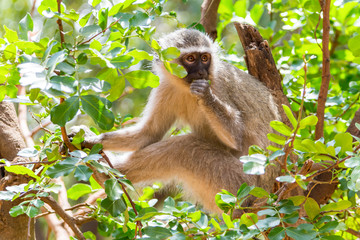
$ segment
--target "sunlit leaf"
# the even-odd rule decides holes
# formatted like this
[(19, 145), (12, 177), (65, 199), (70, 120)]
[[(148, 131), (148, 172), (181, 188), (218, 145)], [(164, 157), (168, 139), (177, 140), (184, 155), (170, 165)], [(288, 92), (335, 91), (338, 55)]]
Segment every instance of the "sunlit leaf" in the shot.
[(79, 109), (79, 97), (77, 96), (72, 96), (60, 104), (52, 108), (50, 113), (51, 121), (55, 124), (57, 124), (61, 126), (65, 126), (65, 124), (69, 121), (74, 118)]
[(109, 130), (113, 127), (114, 123), (114, 117), (113, 112), (109, 109), (111, 105), (111, 104), (107, 99), (94, 95), (86, 95), (80, 97), (83, 110), (92, 118), (99, 127), (105, 130)]

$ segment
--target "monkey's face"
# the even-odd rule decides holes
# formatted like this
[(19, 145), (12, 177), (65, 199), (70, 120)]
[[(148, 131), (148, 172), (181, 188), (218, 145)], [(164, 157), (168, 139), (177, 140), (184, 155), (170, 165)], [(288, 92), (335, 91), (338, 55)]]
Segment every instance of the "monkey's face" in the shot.
[(211, 63), (211, 54), (210, 54), (206, 52), (192, 52), (182, 55), (180, 58), (180, 63), (186, 70), (188, 74), (184, 79), (186, 82), (190, 83), (195, 80), (200, 79), (210, 80), (209, 79), (209, 71)]

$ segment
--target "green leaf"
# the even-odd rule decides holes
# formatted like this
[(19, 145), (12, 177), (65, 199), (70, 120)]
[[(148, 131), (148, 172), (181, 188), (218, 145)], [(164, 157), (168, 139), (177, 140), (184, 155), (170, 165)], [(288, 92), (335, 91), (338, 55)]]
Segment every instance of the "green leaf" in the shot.
[(244, 224), (248, 227), (249, 227), (257, 223), (258, 222), (258, 218), (256, 214), (252, 213), (245, 213), (241, 216), (240, 220), (240, 224)]
[(87, 55), (85, 54), (87, 53), (81, 53), (81, 55), (80, 53), (76, 59), (77, 63), (80, 65), (86, 64), (88, 59)]
[(16, 165), (12, 166), (5, 166), (5, 170), (8, 172), (11, 172), (17, 174), (23, 175), (27, 175), (34, 178), (38, 180), (40, 179), (40, 177), (36, 175), (33, 171), (28, 168), (24, 167), (26, 166), (21, 166)]
[(145, 220), (152, 218), (154, 216), (158, 215), (162, 215), (165, 213), (160, 213), (156, 208), (150, 207), (146, 207), (148, 208), (144, 208), (140, 210), (138, 215), (134, 220), (134, 221)]
[(92, 12), (89, 13), (82, 17), (79, 21), (79, 25), (82, 27), (84, 27), (87, 23), (89, 19), (92, 14)]
[(300, 123), (299, 129), (303, 129), (309, 126), (315, 126), (317, 124), (318, 120), (318, 118), (316, 116), (312, 115), (310, 116), (309, 116), (301, 120)]
[(133, 60), (132, 65), (134, 65), (138, 63), (142, 60), (146, 60), (151, 61), (153, 60), (153, 56), (148, 53), (148, 52), (140, 50), (134, 49), (126, 54), (128, 56), (132, 56), (134, 58), (134, 62)]
[(75, 93), (76, 89), (74, 86), (75, 82), (75, 80), (73, 77), (63, 76), (52, 76), (50, 80), (50, 88), (57, 91), (61, 92), (70, 93)]
[(237, 199), (234, 195), (230, 193), (225, 190), (220, 191), (222, 192), (216, 194), (215, 199), (215, 201), (218, 207), (224, 211), (226, 212), (233, 208), (234, 207), (237, 200)]
[(221, 228), (218, 222), (216, 222), (216, 221), (213, 217), (210, 221), (210, 222), (213, 226), (216, 232), (217, 231), (221, 231)]
[(309, 218), (312, 220), (320, 213), (320, 208), (318, 204), (313, 198), (309, 197), (306, 201), (304, 205), (304, 208)]
[(292, 201), (295, 206), (298, 206), (304, 202), (306, 198), (305, 196), (295, 196), (288, 198), (288, 199)]
[(111, 60), (110, 62), (117, 68), (122, 69), (129, 68), (134, 60), (135, 59), (131, 56), (125, 55), (121, 55), (123, 56), (119, 56), (112, 59)]
[(188, 74), (184, 67), (176, 63), (173, 63), (167, 62), (165, 60), (164, 65), (167, 70), (167, 71), (176, 76), (180, 78), (183, 78), (187, 76)]
[(95, 24), (93, 25), (86, 26), (82, 28), (80, 28), (79, 32), (82, 36), (87, 37), (89, 37), (97, 34), (101, 32), (102, 31), (101, 27)]
[(120, 185), (117, 180), (112, 178), (105, 181), (104, 186), (105, 184), (105, 191), (107, 195), (110, 200), (116, 200), (121, 198), (123, 194), (123, 191)]
[(74, 173), (74, 177), (79, 181), (88, 181), (93, 172), (90, 168), (84, 165), (78, 165)]
[(144, 228), (143, 229), (143, 233), (149, 236), (151, 240), (152, 239), (157, 240), (166, 239), (171, 236), (172, 236), (172, 234), (170, 230), (166, 228), (162, 227), (154, 226), (149, 226)]
[(281, 240), (285, 238), (285, 229), (282, 227), (276, 227), (270, 231), (268, 235), (268, 238), (271, 240)]
[(19, 156), (29, 158), (37, 156), (39, 153), (39, 151), (33, 148), (23, 148), (25, 149), (21, 149), (17, 154)]
[[(232, 221), (230, 216), (224, 213), (223, 212), (222, 217), (224, 222), (229, 229), (234, 228), (234, 225)], [(201, 217), (201, 214), (200, 215)]]
[(316, 237), (317, 233), (315, 231), (308, 229), (302, 226), (306, 225), (310, 226), (312, 229), (313, 225), (309, 224), (302, 224), (297, 227), (298, 228), (292, 227), (290, 227), (286, 229), (286, 234), (290, 237), (296, 240), (310, 240)]
[(89, 2), (88, 0), (89, 4), (93, 5), (92, 6), (92, 7), (96, 7), (101, 1), (102, 0), (89, 0)]
[(346, 132), (347, 133), (340, 133), (336, 134), (334, 138), (335, 142), (335, 146), (337, 147), (341, 147), (341, 151), (340, 152), (341, 154), (345, 154), (348, 151), (352, 151), (352, 146), (353, 138), (350, 133)]
[(4, 38), (5, 38), (10, 42), (8, 43), (13, 43), (18, 41), (19, 40), (18, 37), (17, 32), (12, 30), (8, 28), (4, 25), (5, 35), (4, 33)]
[(282, 182), (294, 183), (295, 182), (295, 178), (289, 175), (285, 175), (287, 176), (281, 176), (276, 178), (277, 181)]
[(13, 199), (13, 198), (16, 194), (16, 193), (8, 191), (0, 191), (0, 200), (9, 201)]
[(137, 27), (142, 26), (148, 26), (150, 22), (151, 21), (149, 17), (146, 13), (142, 12), (136, 12), (134, 16), (130, 18), (129, 22), (131, 26)]
[(122, 198), (120, 199), (114, 200), (114, 201), (110, 199), (107, 197), (101, 201), (101, 207), (102, 207), (108, 211), (112, 216), (116, 217), (126, 210), (126, 204)]
[(31, 16), (30, 13), (27, 13), (24, 18), (21, 19), (19, 23), (19, 26), (20, 38), (26, 40), (28, 39), (28, 31), (33, 31), (33, 21)]
[(10, 45), (6, 46), (4, 50), (3, 49), (4, 58), (7, 60), (11, 60), (15, 59), (17, 51), (16, 46), (13, 44), (8, 44)]
[(248, 2), (247, 0), (239, 0), (234, 3), (234, 10), (236, 15), (245, 19), (246, 15), (246, 13)]
[(95, 240), (96, 240), (96, 235), (90, 231), (86, 231), (88, 232), (84, 232), (84, 236), (86, 239)]
[(48, 60), (46, 64), (46, 66), (48, 69), (47, 71), (50, 73), (52, 73), (54, 70), (57, 64), (65, 60), (67, 56), (66, 50), (62, 50), (62, 51), (57, 52), (52, 55)]
[(92, 77), (90, 78), (84, 78), (78, 81), (81, 87), (81, 89), (86, 91), (88, 90), (92, 90), (95, 92), (96, 92), (100, 93), (109, 91), (111, 89), (111, 85), (108, 82), (99, 80), (100, 79)]
[(160, 56), (162, 61), (170, 61), (175, 59), (179, 57), (180, 55), (180, 50), (176, 49), (178, 48), (173, 47), (169, 47), (169, 48), (162, 50)]
[(267, 133), (267, 138), (271, 141), (277, 144), (281, 145), (285, 145), (286, 141), (286, 137), (278, 135), (274, 133), (269, 133), (268, 135)]
[(72, 172), (76, 167), (75, 164), (77, 164), (79, 160), (80, 159), (76, 158), (69, 157), (62, 161), (60, 161), (53, 166), (48, 168), (46, 172), (47, 175), (51, 178), (56, 178), (62, 176), (66, 176)]
[(9, 212), (9, 213), (12, 217), (16, 217), (20, 215), (25, 213), (27, 207), (23, 205), (19, 205), (12, 207)]
[(360, 166), (360, 157), (352, 157), (348, 159), (347, 159), (344, 164), (346, 167), (350, 168), (354, 168)]
[(264, 11), (264, 6), (259, 4), (255, 4), (253, 8), (250, 11), (250, 15), (253, 20), (256, 24), (258, 24)]
[(346, 200), (341, 200), (338, 202), (333, 202), (326, 205), (321, 208), (321, 211), (337, 211), (344, 210), (352, 206), (352, 203), (350, 201)]
[(291, 123), (294, 129), (295, 128), (297, 127), (297, 121), (294, 116), (291, 110), (288, 106), (283, 104), (282, 106), (287, 117)]
[(130, 83), (133, 87), (141, 89), (146, 87), (150, 87), (155, 88), (159, 85), (159, 77), (155, 75), (150, 71), (146, 70), (135, 70), (137, 71), (133, 71), (129, 72), (123, 76), (130, 82)]
[(262, 188), (258, 187), (256, 187), (250, 191), (249, 194), (250, 194), (256, 197), (256, 198), (260, 198), (269, 197), (269, 193)]
[(360, 56), (360, 35), (358, 35), (354, 37), (349, 39), (348, 44), (348, 46), (350, 50), (353, 54), (353, 55), (357, 57)]
[(255, 154), (248, 156), (244, 156), (240, 157), (240, 161), (244, 163), (243, 166), (243, 171), (247, 174), (256, 175), (260, 175), (265, 173), (265, 166), (266, 160), (267, 160), (265, 155), (261, 154)]
[(115, 5), (111, 8), (109, 12), (109, 16), (111, 16), (115, 15), (122, 10), (126, 9), (128, 7), (134, 2), (137, 0), (126, 0), (124, 1), (119, 3)]
[(151, 45), (151, 47), (155, 50), (160, 50), (161, 48), (157, 41), (156, 40), (152, 40)]
[[(38, 8), (38, 11), (42, 16), (44, 11), (49, 9), (53, 12), (57, 12), (58, 11), (57, 4), (57, 0), (43, 0)], [(61, 12), (65, 11), (64, 10), (64, 6), (62, 4), (61, 8)]]
[(106, 99), (98, 96), (92, 95), (86, 95), (80, 97), (81, 99), (82, 107), (85, 112), (92, 118), (99, 127), (105, 130), (109, 130), (113, 127), (114, 123), (114, 116), (111, 110), (109, 110), (111, 103)]
[(110, 94), (107, 98), (110, 101), (114, 101), (118, 99), (122, 94), (125, 88), (125, 84), (126, 85), (124, 76), (118, 76), (120, 77), (115, 77), (111, 83)]
[(271, 121), (270, 124), (271, 127), (275, 130), (284, 135), (288, 137), (291, 136), (292, 132), (291, 128), (289, 127), (285, 124), (279, 121)]
[(69, 121), (74, 118), (79, 109), (79, 96), (72, 96), (64, 101), (64, 102), (58, 105), (51, 109), (50, 116), (52, 122), (61, 126), (65, 126), (65, 124)]
[(327, 233), (335, 229), (339, 224), (337, 221), (331, 221), (327, 223), (319, 229), (319, 232), (323, 233)]
[(90, 185), (81, 183), (77, 183), (77, 184), (72, 185), (72, 187), (67, 190), (67, 194), (68, 198), (72, 199), (73, 200), (77, 200), (81, 197), (92, 192), (92, 188)]

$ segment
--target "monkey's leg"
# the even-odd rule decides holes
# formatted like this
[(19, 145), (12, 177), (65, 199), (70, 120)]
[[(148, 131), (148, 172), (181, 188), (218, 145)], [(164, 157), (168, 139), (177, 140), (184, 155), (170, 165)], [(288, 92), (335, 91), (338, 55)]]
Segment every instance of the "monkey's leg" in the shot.
[(183, 184), (185, 192), (195, 200), (201, 203), (205, 209), (215, 212), (220, 213), (220, 209), (215, 205), (215, 196), (221, 189), (225, 189), (235, 194), (240, 186), (244, 182), (251, 182), (249, 176), (243, 173), (240, 161), (224, 149), (205, 142), (198, 139), (191, 135), (173, 137), (167, 140), (155, 143), (132, 153), (123, 161), (114, 163), (115, 168), (127, 176), (133, 183), (175, 180)]

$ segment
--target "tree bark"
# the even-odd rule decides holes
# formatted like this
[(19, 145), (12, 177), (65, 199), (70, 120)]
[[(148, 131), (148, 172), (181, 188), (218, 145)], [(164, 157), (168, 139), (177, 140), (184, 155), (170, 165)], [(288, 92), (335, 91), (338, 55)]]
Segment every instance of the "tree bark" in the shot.
[(217, 37), (217, 12), (220, 2), (220, 0), (204, 0), (201, 6), (201, 18), (200, 22), (204, 27), (206, 32), (214, 41)]
[(322, 81), (318, 99), (317, 113), (318, 121), (315, 131), (315, 139), (319, 139), (323, 137), (324, 121), (325, 105), (327, 98), (330, 80), (330, 58), (329, 43), (330, 21), (329, 17), (331, 0), (327, 0), (323, 1), (319, 1), (323, 3), (322, 9), (323, 11), (323, 26), (322, 49), (323, 53), (322, 70)]
[(279, 112), (284, 123), (291, 127), (292, 126), (285, 113), (282, 107), (282, 103), (290, 107), (289, 101), (285, 95), (284, 95), (281, 83), (282, 83), (282, 77), (276, 67), (269, 45), (267, 41), (263, 39), (259, 32), (252, 26), (247, 24), (243, 24), (236, 22), (234, 24), (237, 31), (243, 47), (245, 54), (244, 58), (248, 69), (249, 74), (255, 77), (265, 84), (272, 94), (277, 105)]
[[(17, 161), (17, 155), (18, 151), (25, 147), (25, 143), (22, 137), (18, 124), (16, 112), (14, 107), (12, 104), (4, 102), (0, 102), (0, 158), (4, 158), (10, 161)], [(35, 239), (34, 234), (34, 221), (30, 219), (30, 226), (29, 225), (29, 217), (24, 214), (14, 218), (10, 216), (9, 211), (12, 207), (19, 204), (22, 200), (18, 199), (14, 201), (0, 201), (0, 239), (16, 239), (18, 240)], [(16, 185), (28, 182), (28, 179), (22, 175), (15, 175), (6, 172), (2, 168), (2, 174), (0, 177), (0, 191), (5, 190), (7, 186)], [(30, 238), (28, 238), (28, 232), (31, 234)], [(29, 226), (31, 231), (27, 230)]]

